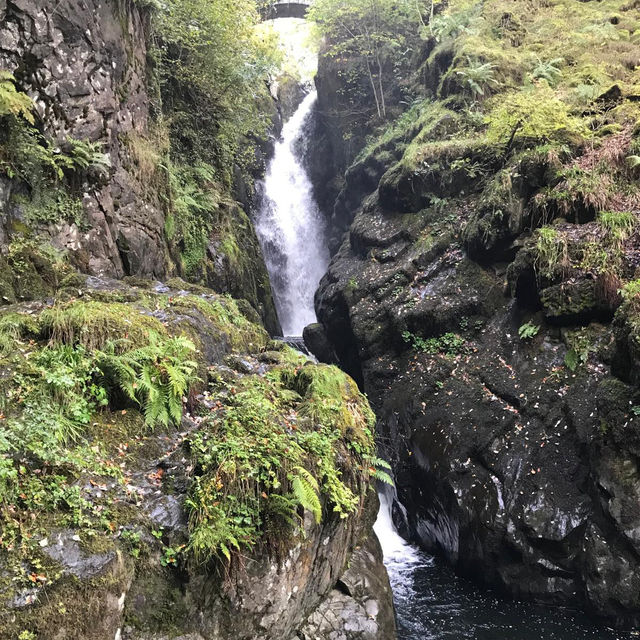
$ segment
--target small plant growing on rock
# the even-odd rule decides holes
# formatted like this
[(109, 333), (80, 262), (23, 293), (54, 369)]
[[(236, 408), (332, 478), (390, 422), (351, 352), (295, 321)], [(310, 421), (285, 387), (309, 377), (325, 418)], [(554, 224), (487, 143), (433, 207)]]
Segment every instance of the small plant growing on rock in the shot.
[(149, 344), (120, 355), (116, 355), (116, 342), (109, 343), (100, 358), (98, 366), (108, 375), (113, 373), (122, 390), (142, 407), (147, 424), (154, 426), (158, 424), (167, 425), (172, 422), (178, 425), (182, 416), (182, 398), (191, 384), (196, 378), (197, 363), (189, 358), (195, 351), (195, 345), (185, 336), (164, 338), (152, 332), (149, 335)]
[(32, 111), (34, 105), (32, 99), (24, 93), (17, 91), (14, 84), (15, 80), (14, 76), (10, 73), (6, 71), (0, 70), (0, 116), (5, 116), (10, 115), (24, 118), (30, 125), (34, 123)]
[(539, 325), (535, 325), (530, 322), (521, 325), (518, 331), (519, 336), (521, 340), (529, 340), (536, 336), (539, 333), (540, 327)]
[(469, 91), (472, 97), (477, 100), (482, 97), (489, 88), (497, 87), (499, 84), (495, 77), (495, 65), (488, 62), (484, 63), (467, 57), (467, 66), (455, 72), (461, 77), (464, 88)]
[(537, 56), (538, 63), (531, 73), (531, 78), (534, 80), (545, 80), (549, 85), (553, 87), (561, 74), (561, 69), (559, 68), (564, 62), (564, 58), (556, 58), (547, 61), (543, 61)]
[(318, 482), (312, 474), (303, 467), (297, 465), (290, 477), (293, 494), (300, 505), (305, 509), (311, 512), (314, 516), (316, 523), (320, 523), (322, 516), (322, 509), (319, 496), (319, 486)]
[(598, 221), (600, 225), (606, 232), (609, 237), (614, 248), (619, 248), (631, 235), (637, 222), (636, 216), (632, 212), (618, 211), (606, 211), (600, 213), (598, 217)]
[(627, 283), (620, 289), (620, 293), (624, 300), (630, 301), (635, 304), (640, 300), (640, 279), (636, 279)]
[(435, 355), (439, 353), (449, 356), (453, 356), (462, 353), (466, 350), (466, 343), (464, 339), (458, 335), (450, 332), (438, 337), (430, 338), (426, 339), (415, 335), (409, 331), (403, 331), (402, 336), (403, 340), (410, 345), (416, 350)]
[(566, 268), (569, 262), (568, 255), (568, 247), (566, 239), (561, 236), (557, 230), (550, 227), (543, 227), (537, 231), (537, 238), (535, 246), (536, 255), (534, 264), (537, 275), (545, 277), (552, 278), (557, 268)]

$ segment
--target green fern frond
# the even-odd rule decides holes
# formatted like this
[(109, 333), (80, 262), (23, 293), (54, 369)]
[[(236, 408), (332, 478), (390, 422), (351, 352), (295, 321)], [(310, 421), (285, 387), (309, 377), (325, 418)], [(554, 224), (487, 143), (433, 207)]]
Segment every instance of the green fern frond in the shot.
[(313, 475), (307, 470), (302, 467), (296, 467), (294, 470), (295, 475), (293, 476), (292, 483), (293, 494), (300, 505), (314, 515), (316, 523), (320, 523), (322, 518), (322, 509), (319, 497), (319, 486), (317, 481)]
[(10, 115), (23, 117), (28, 122), (33, 125), (34, 119), (32, 112), (34, 104), (31, 98), (25, 94), (16, 90), (14, 76), (9, 72), (0, 70), (0, 116)]
[(182, 399), (192, 382), (196, 380), (197, 363), (186, 358), (195, 350), (195, 345), (188, 338), (182, 337), (167, 338), (150, 332), (148, 345), (117, 355), (114, 343), (109, 343), (101, 354), (99, 360), (99, 365), (105, 375), (110, 374), (116, 378), (121, 389), (141, 406), (147, 423), (151, 426), (158, 424), (166, 425), (180, 422), (182, 415)]
[(396, 486), (391, 476), (387, 473), (378, 469), (372, 474), (375, 479), (391, 486)]
[(392, 468), (388, 461), (378, 457), (373, 456), (371, 457), (367, 457), (366, 460), (371, 466), (378, 468), (383, 468), (389, 470), (393, 469)]

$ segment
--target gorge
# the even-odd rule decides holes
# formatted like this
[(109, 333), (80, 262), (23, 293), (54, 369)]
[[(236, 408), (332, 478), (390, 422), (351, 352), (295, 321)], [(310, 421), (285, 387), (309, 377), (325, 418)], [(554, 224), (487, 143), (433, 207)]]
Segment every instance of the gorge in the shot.
[(268, 2), (210, 0), (0, 0), (0, 638), (155, 640), (271, 639), (298, 640), (509, 640), (635, 637), (640, 620), (638, 423), (640, 143), (640, 11), (634, 0), (367, 1), (291, 3), (314, 26), (320, 56), (312, 90), (295, 53), (287, 52), (265, 18), (284, 10)]

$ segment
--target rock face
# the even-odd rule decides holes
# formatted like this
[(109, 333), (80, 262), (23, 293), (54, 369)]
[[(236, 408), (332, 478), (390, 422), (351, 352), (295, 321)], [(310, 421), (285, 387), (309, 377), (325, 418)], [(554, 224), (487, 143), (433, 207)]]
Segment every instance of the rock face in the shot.
[[(545, 194), (571, 186), (561, 179), (563, 159), (525, 151), (511, 159), (489, 141), (456, 139), (461, 111), (444, 108), (435, 100), (427, 120), (410, 120), (363, 152), (347, 170), (334, 210), (349, 226), (316, 295), (317, 315), (340, 362), (370, 398), (378, 416), (378, 432), (394, 464), (399, 499), (406, 509), (407, 521), (399, 524), (409, 538), (431, 551), (444, 555), (461, 573), (513, 596), (576, 605), (622, 626), (640, 624), (640, 573), (637, 500), (640, 484), (636, 447), (640, 430), (638, 376), (638, 300), (629, 294), (623, 304), (618, 288), (638, 274), (637, 198), (628, 234), (616, 245), (601, 216), (577, 194), (572, 205), (548, 215), (558, 218), (549, 229), (534, 231), (549, 221), (535, 208)], [(596, 246), (618, 263), (616, 279), (597, 271), (587, 253)], [(622, 193), (628, 188), (624, 170), (607, 164)], [(609, 142), (628, 153), (631, 128)], [(571, 170), (596, 163), (586, 150)], [(452, 66), (450, 56), (437, 76)], [(460, 167), (482, 167), (478, 174)], [(627, 215), (617, 206), (615, 216)]]
[[(564, 365), (568, 353), (566, 329), (550, 328), (525, 343), (518, 338), (518, 328), (532, 315), (505, 296), (504, 270), (478, 265), (457, 248), (453, 234), (427, 250), (416, 248), (421, 239), (408, 228), (399, 229), (397, 219), (371, 207), (359, 212), (347, 240), (334, 259), (317, 295), (317, 313), (346, 370), (362, 383), (378, 413), (380, 434), (395, 458), (398, 494), (409, 515), (407, 524), (410, 537), (429, 550), (442, 553), (463, 573), (516, 596), (583, 605), (622, 624), (639, 623), (636, 503), (640, 478), (635, 460), (638, 419), (631, 410), (639, 401), (638, 389), (611, 375), (611, 357), (628, 357), (623, 330), (619, 335), (617, 352), (611, 327), (593, 322), (577, 331), (590, 339), (586, 361), (574, 374)], [(402, 334), (432, 337), (425, 350), (409, 348)], [(551, 307), (544, 307), (550, 324), (562, 317)], [(594, 321), (600, 320), (599, 307), (589, 307)]]
[(47, 135), (61, 144), (69, 137), (92, 142), (101, 142), (112, 163), (111, 175), (107, 185), (88, 185), (83, 200), (90, 229), (82, 232), (76, 225), (64, 224), (51, 231), (56, 245), (75, 254), (77, 263), (90, 273), (119, 277), (129, 273), (160, 277), (167, 271), (167, 249), (164, 237), (164, 214), (158, 201), (149, 195), (134, 174), (126, 138), (146, 132), (149, 119), (150, 98), (147, 87), (148, 79), (146, 39), (148, 15), (131, 4), (115, 0), (107, 2), (36, 2), (25, 0), (0, 4), (0, 67), (13, 72), (20, 85), (35, 101), (39, 122)]
[[(257, 544), (225, 559), (192, 557), (194, 488), (202, 481), (207, 458), (195, 458), (210, 420), (236, 408), (257, 421), (260, 409), (273, 400), (265, 385), (286, 383), (290, 375), (338, 375), (356, 395), (358, 390), (337, 369), (309, 363), (282, 343), (271, 342), (263, 329), (243, 316), (234, 302), (202, 288), (190, 294), (179, 279), (166, 284), (137, 279), (135, 284), (91, 277), (77, 279), (71, 288), (60, 293), (58, 310), (84, 310), (80, 322), (97, 313), (89, 326), (67, 334), (76, 338), (102, 327), (89, 344), (94, 345), (129, 325), (129, 339), (146, 341), (152, 328), (190, 337), (198, 347), (197, 361), (201, 392), (193, 388), (180, 426), (146, 429), (141, 414), (130, 404), (111, 406), (94, 416), (92, 426), (69, 445), (70, 452), (88, 442), (101, 458), (98, 468), (88, 459), (72, 457), (67, 477), (58, 476), (59, 490), (77, 495), (71, 509), (80, 505), (85, 516), (76, 520), (56, 501), (41, 505), (40, 515), (20, 549), (6, 542), (23, 509), (34, 508), (29, 488), (22, 503), (1, 514), (3, 531), (0, 546), (0, 638), (9, 640), (26, 630), (45, 640), (63, 637), (81, 640), (188, 638), (210, 640), (259, 640), (304, 638), (310, 640), (392, 640), (396, 633), (390, 586), (373, 526), (378, 504), (373, 488), (357, 469), (360, 463), (336, 442), (335, 456), (357, 504), (350, 516), (340, 517), (322, 493), (323, 522), (303, 510), (295, 511), (294, 529), (279, 529), (278, 539), (261, 538)], [(35, 339), (30, 341), (31, 357), (38, 358), (38, 336), (51, 308), (45, 303), (16, 304), (0, 312), (0, 331), (22, 317)], [(291, 389), (285, 391), (286, 407), (275, 404), (283, 430), (295, 418), (294, 405), (303, 398)], [(19, 353), (2, 351), (2, 371), (23, 370)], [(8, 407), (9, 433), (20, 420), (22, 408), (18, 404)], [(253, 405), (234, 405), (237, 393), (252, 392)], [(300, 420), (288, 444), (297, 448), (296, 435), (306, 428)], [(11, 394), (12, 381), (2, 375), (0, 385)], [(37, 578), (22, 580), (32, 568), (38, 567)], [(205, 509), (214, 511), (218, 502), (208, 501)], [(269, 519), (265, 506), (259, 526)], [(3, 496), (9, 495), (10, 484), (2, 486)], [(224, 482), (233, 483), (233, 471)], [(335, 389), (344, 392), (341, 381)]]
[[(168, 142), (155, 129), (162, 106), (155, 71), (149, 59), (150, 9), (123, 0), (62, 2), (25, 0), (17, 2), (0, 2), (0, 69), (12, 72), (18, 87), (35, 101), (37, 129), (62, 150), (72, 140), (98, 144), (111, 163), (105, 175), (86, 175), (82, 184), (77, 186), (85, 219), (81, 222), (60, 220), (50, 223), (28, 220), (23, 200), (29, 200), (29, 186), (17, 179), (0, 178), (0, 254), (6, 255), (12, 238), (28, 231), (48, 240), (57, 250), (65, 251), (74, 267), (87, 274), (119, 278), (124, 276), (163, 277), (181, 273), (180, 249), (167, 239), (166, 226), (173, 200), (164, 170), (153, 165)], [(280, 332), (267, 274), (255, 232), (247, 214), (253, 205), (249, 187), (239, 175), (232, 195), (242, 206), (233, 202), (221, 205), (217, 214), (233, 232), (229, 249), (214, 229), (200, 267), (192, 275), (208, 286), (248, 300), (260, 315), (272, 335)], [(29, 290), (14, 281), (8, 300), (30, 298)], [(263, 171), (265, 156), (256, 158), (256, 177)], [(272, 109), (277, 117), (274, 105), (265, 105), (265, 113)]]

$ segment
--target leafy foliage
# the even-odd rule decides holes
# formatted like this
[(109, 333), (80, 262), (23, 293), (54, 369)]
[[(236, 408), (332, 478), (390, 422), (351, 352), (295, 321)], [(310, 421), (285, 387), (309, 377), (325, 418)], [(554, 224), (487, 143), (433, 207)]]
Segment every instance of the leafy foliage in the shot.
[(527, 340), (531, 339), (537, 335), (540, 329), (540, 325), (535, 325), (530, 322), (527, 322), (519, 327), (518, 333), (520, 338), (523, 340)]
[(303, 467), (294, 467), (291, 483), (293, 494), (300, 505), (305, 509), (311, 512), (314, 516), (316, 523), (320, 523), (322, 516), (322, 509), (319, 497), (319, 484), (313, 475)]
[(16, 90), (14, 83), (15, 79), (13, 75), (6, 71), (0, 70), (0, 117), (9, 115), (23, 118), (31, 124), (34, 124), (34, 119), (32, 114), (33, 106), (33, 101), (25, 94)]
[(316, 22), (320, 33), (329, 43), (328, 54), (335, 57), (347, 56), (359, 62), (359, 71), (368, 81), (371, 96), (375, 103), (378, 118), (386, 118), (387, 108), (386, 77), (391, 69), (401, 67), (412, 35), (417, 35), (422, 21), (423, 3), (412, 0), (353, 0), (348, 3), (337, 0), (317, 0), (310, 7), (308, 18)]
[(223, 405), (190, 440), (197, 468), (202, 470), (194, 482), (187, 506), (190, 512), (190, 541), (187, 549), (198, 560), (204, 561), (215, 555), (230, 560), (233, 551), (254, 546), (262, 539), (277, 549), (301, 527), (299, 507), (309, 511), (318, 523), (322, 517), (323, 505), (327, 503), (340, 518), (347, 518), (359, 505), (357, 489), (359, 482), (375, 477), (376, 468), (369, 461), (374, 459), (372, 428), (374, 417), (354, 383), (335, 367), (308, 364), (304, 367), (285, 365), (275, 370), (265, 378), (251, 375), (232, 383), (216, 382), (212, 390), (218, 398), (223, 398)]
[(98, 366), (106, 377), (115, 379), (122, 390), (142, 407), (146, 423), (151, 426), (161, 424), (166, 426), (171, 423), (179, 424), (182, 414), (182, 404), (184, 395), (195, 380), (196, 362), (187, 358), (195, 352), (195, 345), (187, 338), (183, 336), (164, 338), (150, 331), (148, 344), (122, 354), (117, 353), (117, 344), (109, 342), (104, 351), (98, 354)]
[(448, 356), (453, 356), (464, 352), (467, 348), (465, 340), (456, 334), (450, 332), (446, 333), (441, 336), (426, 339), (415, 335), (405, 330), (402, 335), (404, 341), (409, 344), (416, 350), (431, 354), (436, 354), (441, 353)]
[(280, 50), (274, 40), (256, 35), (255, 26), (260, 19), (253, 0), (221, 0), (214, 2), (203, 0), (172, 0), (163, 4), (155, 16), (156, 37), (160, 62), (160, 75), (164, 111), (169, 117), (174, 158), (187, 164), (199, 159), (214, 166), (221, 181), (230, 184), (231, 178), (230, 168), (235, 160), (240, 163), (239, 144), (247, 134), (264, 132), (266, 124), (265, 114), (259, 108), (268, 95), (265, 81), (270, 73), (276, 70), (281, 58)]
[(550, 60), (542, 61), (538, 56), (537, 58), (538, 63), (531, 73), (531, 79), (536, 80), (544, 80), (551, 86), (555, 86), (561, 73), (560, 65), (564, 63), (564, 58), (555, 58)]

